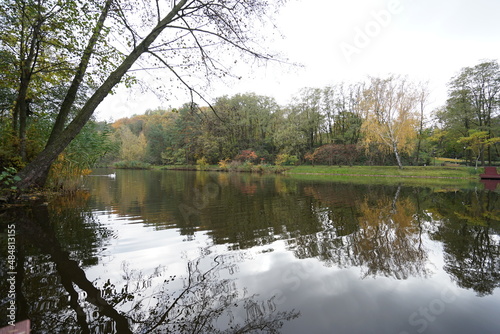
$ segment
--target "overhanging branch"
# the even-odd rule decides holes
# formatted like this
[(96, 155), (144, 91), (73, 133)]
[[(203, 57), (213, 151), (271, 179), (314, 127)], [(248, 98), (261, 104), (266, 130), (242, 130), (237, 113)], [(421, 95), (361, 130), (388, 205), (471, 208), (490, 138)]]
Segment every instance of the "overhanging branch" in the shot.
[(200, 93), (194, 88), (190, 85), (174, 70), (172, 66), (165, 62), (165, 60), (156, 54), (148, 51), (149, 55), (150, 54), (160, 61), (165, 67), (169, 69), (180, 82), (189, 90), (191, 97), (192, 102), (194, 102), (193, 94), (195, 94), (205, 102), (214, 113), (218, 119), (222, 121), (222, 120), (219, 116), (216, 110), (208, 100)]

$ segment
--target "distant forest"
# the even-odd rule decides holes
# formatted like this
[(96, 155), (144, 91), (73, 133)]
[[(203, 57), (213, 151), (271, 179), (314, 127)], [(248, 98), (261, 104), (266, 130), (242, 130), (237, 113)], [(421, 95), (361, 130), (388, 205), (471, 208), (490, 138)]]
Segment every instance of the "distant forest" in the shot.
[[(287, 105), (280, 105), (271, 97), (245, 93), (208, 100), (201, 88), (223, 77), (235, 77), (235, 66), (245, 63), (265, 64), (270, 61), (285, 61), (275, 51), (261, 47), (259, 41), (272, 35), (274, 30), (257, 28), (274, 25), (274, 16), (282, 6), (282, 1), (253, 0), (197, 1), (130, 1), (124, 6), (115, 0), (95, 1), (38, 1), (13, 0), (0, 2), (0, 188), (12, 199), (20, 191), (52, 185), (57, 188), (88, 173), (96, 165), (111, 165), (124, 168), (139, 168), (154, 165), (244, 166), (246, 170), (284, 170), (279, 166), (303, 164), (352, 165), (425, 165), (435, 161), (434, 157), (456, 158), (458, 162), (476, 166), (497, 163), (499, 159), (500, 75), (498, 60), (485, 60), (461, 69), (448, 82), (448, 99), (440, 109), (429, 110), (431, 92), (428, 85), (398, 74), (346, 83), (333, 81), (329, 87), (305, 88), (295, 94)], [(133, 74), (140, 69), (154, 70), (154, 77), (168, 86), (188, 89), (192, 98), (184, 105), (137, 112), (145, 113), (108, 124), (91, 119), (97, 107), (120, 83), (127, 87), (137, 84), (140, 79)]]
[(462, 159), (471, 164), (493, 164), (499, 160), (500, 112), (500, 71), (497, 61), (489, 61), (462, 70), (449, 82), (449, 98), (444, 106), (436, 110), (427, 110), (430, 92), (425, 84), (413, 82), (405, 77), (370, 78), (363, 82), (348, 84), (342, 83), (322, 88), (303, 88), (288, 106), (279, 106), (272, 97), (249, 93), (218, 97), (212, 109), (188, 103), (179, 108), (148, 110), (145, 114), (117, 120), (107, 131), (112, 144), (103, 161), (109, 163), (120, 161), (136, 161), (158, 165), (176, 165), (195, 164), (201, 159), (212, 165), (225, 160), (245, 161), (256, 164), (287, 164), (310, 163), (334, 165), (418, 165), (429, 164), (433, 156)]
[[(435, 110), (428, 110), (430, 91), (426, 84), (415, 82), (406, 77), (395, 75), (383, 78), (371, 78), (359, 83), (340, 83), (322, 88), (303, 88), (288, 105), (280, 105), (271, 97), (249, 93), (218, 97), (210, 107), (187, 103), (178, 108), (147, 110), (144, 114), (118, 120), (111, 124), (93, 121), (88, 123), (52, 166), (51, 175), (57, 179), (63, 175), (83, 175), (96, 165), (141, 166), (145, 164), (165, 165), (220, 164), (238, 163), (266, 165), (324, 164), (329, 165), (419, 165), (430, 164), (433, 157), (455, 158), (472, 165), (498, 164), (500, 155), (500, 69), (497, 61), (485, 61), (474, 66), (461, 69), (449, 82), (449, 95), (445, 105)], [(55, 121), (56, 112), (51, 112), (51, 101), (30, 105), (22, 157), (19, 153), (19, 138), (13, 136), (9, 119), (2, 119), (0, 127), (0, 168), (14, 170), (20, 169), (43, 149)]]

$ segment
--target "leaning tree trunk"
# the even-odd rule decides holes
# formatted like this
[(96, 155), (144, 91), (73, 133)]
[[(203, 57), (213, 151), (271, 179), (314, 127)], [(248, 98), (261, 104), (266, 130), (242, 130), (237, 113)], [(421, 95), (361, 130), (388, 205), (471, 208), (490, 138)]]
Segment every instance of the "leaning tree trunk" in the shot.
[(399, 169), (403, 169), (403, 167), (400, 156), (398, 149), (396, 144), (393, 145), (393, 150), (396, 158)]
[[(63, 131), (70, 111), (73, 105), (93, 52), (96, 44), (104, 26), (104, 23), (107, 17), (112, 4), (114, 0), (107, 0), (103, 8), (93, 33), (82, 55), (77, 71), (62, 103), (60, 109), (46, 145), (46, 149), (57, 140)], [(31, 169), (31, 173), (26, 175), (26, 181), (29, 181), (31, 174), (36, 174), (33, 185), (41, 187), (45, 184), (49, 174), (50, 167), (55, 158), (47, 161), (48, 162), (41, 161)], [(64, 149), (67, 145), (63, 141), (55, 144), (55, 152), (59, 152), (56, 156), (60, 153), (60, 146)], [(52, 157), (52, 154), (47, 154), (47, 157)], [(26, 187), (23, 183), (20, 187)], [(80, 128), (77, 133), (82, 129)]]
[(188, 0), (182, 0), (159, 22), (143, 40), (123, 61), (114, 72), (111, 73), (105, 81), (88, 100), (80, 111), (70, 124), (55, 138), (50, 142), (42, 152), (35, 157), (18, 175), (22, 179), (17, 183), (17, 187), (22, 190), (33, 187), (44, 187), (48, 173), (52, 164), (58, 156), (78, 134), (90, 118), (97, 107), (109, 93), (115, 85), (119, 83), (122, 78), (139, 57), (144, 53), (160, 34), (175, 17)]

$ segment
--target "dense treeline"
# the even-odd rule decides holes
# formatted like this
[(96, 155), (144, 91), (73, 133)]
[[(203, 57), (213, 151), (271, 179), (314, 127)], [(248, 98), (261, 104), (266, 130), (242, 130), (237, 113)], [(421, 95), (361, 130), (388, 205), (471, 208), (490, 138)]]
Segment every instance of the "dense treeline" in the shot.
[[(51, 185), (59, 186), (72, 177), (87, 173), (92, 166), (114, 164), (131, 167), (152, 164), (158, 165), (217, 164), (224, 166), (231, 164), (262, 165), (266, 164), (289, 165), (301, 163), (337, 165), (421, 165), (431, 163), (432, 156), (463, 159), (473, 165), (495, 164), (499, 161), (500, 111), (500, 69), (497, 61), (485, 61), (475, 66), (462, 69), (449, 83), (449, 98), (444, 106), (432, 112), (428, 110), (430, 92), (425, 84), (413, 82), (405, 77), (369, 78), (364, 82), (346, 84), (342, 83), (322, 88), (304, 88), (285, 106), (279, 104), (271, 97), (250, 93), (218, 97), (212, 105), (213, 109), (188, 103), (177, 109), (164, 109), (148, 110), (144, 114), (118, 120), (112, 124), (90, 121), (51, 167)], [(8, 108), (2, 110), (0, 130), (0, 167), (13, 175), (42, 150), (56, 121), (57, 113), (52, 112), (51, 101), (45, 100), (29, 102), (29, 113), (22, 139), (12, 130), (14, 125)], [(1, 93), (2, 106), (8, 106), (15, 96), (5, 89)], [(74, 113), (82, 103), (77, 98)], [(52, 97), (57, 100), (58, 96), (55, 92)]]
[(370, 78), (364, 82), (349, 84), (342, 83), (322, 88), (303, 88), (289, 105), (281, 106), (271, 97), (250, 93), (219, 97), (213, 105), (214, 110), (187, 104), (178, 109), (167, 110), (163, 109), (149, 110), (143, 115), (118, 120), (113, 125), (113, 139), (117, 148), (114, 153), (107, 156), (107, 162), (121, 161), (176, 165), (195, 164), (201, 160), (210, 164), (232, 160), (257, 164), (285, 164), (304, 163), (338, 165), (366, 164), (371, 165), (418, 165), (429, 164), (433, 156), (464, 159), (471, 163), (493, 164), (499, 158), (500, 112), (500, 71), (497, 61), (487, 61), (471, 68), (464, 68), (449, 82), (450, 95), (446, 105), (430, 114), (427, 108), (430, 93), (425, 84), (412, 82), (404, 77)]
[(483, 166), (486, 160), (490, 164), (499, 157), (500, 115), (500, 69), (497, 61), (487, 61), (474, 66), (462, 69), (449, 83), (449, 98), (445, 106), (435, 112), (437, 123), (432, 139), (436, 146), (437, 154), (445, 156), (457, 156), (472, 160), (480, 161)]
[[(273, 17), (282, 5), (282, 1), (248, 0), (203, 1), (199, 0), (159, 1), (100, 0), (61, 1), (57, 0), (0, 0), (0, 113), (2, 120), (1, 136), (3, 141), (2, 166), (8, 168), (0, 178), (20, 190), (46, 186), (53, 165), (87, 124), (102, 101), (121, 83), (128, 87), (141, 79), (131, 75), (140, 69), (153, 69), (161, 90), (173, 87), (185, 88), (192, 98), (205, 101), (202, 88), (221, 77), (234, 77), (234, 66), (247, 62), (264, 63), (281, 60), (277, 52), (260, 46), (261, 32), (271, 37), (274, 29), (254, 29), (259, 21), (263, 27), (273, 23)], [(32, 133), (33, 125), (40, 116), (50, 120), (50, 127), (38, 137), (38, 128)], [(65, 161), (65, 165), (74, 165), (73, 161)]]

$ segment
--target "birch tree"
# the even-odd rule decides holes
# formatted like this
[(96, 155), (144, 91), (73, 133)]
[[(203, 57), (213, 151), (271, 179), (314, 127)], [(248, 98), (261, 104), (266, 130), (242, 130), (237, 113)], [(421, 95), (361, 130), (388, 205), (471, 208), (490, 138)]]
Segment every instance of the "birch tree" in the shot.
[(418, 129), (416, 153), (415, 159), (415, 163), (418, 165), (420, 161), (420, 155), (422, 148), (422, 143), (424, 135), (425, 117), (426, 119), (425, 111), (429, 101), (430, 92), (428, 88), (428, 83), (420, 83), (417, 88), (417, 92), (416, 98), (417, 96), (418, 112)]
[(380, 78), (370, 78), (368, 87), (364, 92), (363, 96), (362, 107), (364, 114), (364, 121), (362, 125), (362, 131), (364, 135), (364, 143), (367, 147), (372, 144), (388, 147), (395, 156), (399, 169), (403, 168), (401, 154), (406, 153), (411, 153), (414, 147), (418, 126), (418, 117), (416, 110), (418, 103), (417, 95), (413, 84), (403, 77), (393, 76), (384, 79)]

